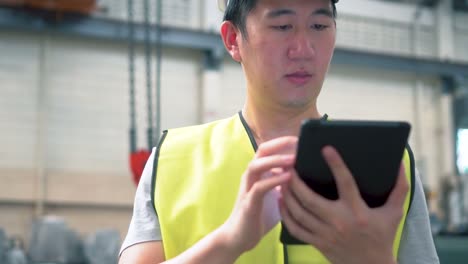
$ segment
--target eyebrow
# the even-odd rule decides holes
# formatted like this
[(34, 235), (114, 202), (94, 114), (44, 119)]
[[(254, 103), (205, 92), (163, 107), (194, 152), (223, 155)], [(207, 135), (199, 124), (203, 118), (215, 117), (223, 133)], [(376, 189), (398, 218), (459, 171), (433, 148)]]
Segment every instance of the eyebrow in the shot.
[(319, 9), (315, 11), (314, 11), (312, 15), (322, 15), (332, 18), (334, 17), (332, 11), (328, 9), (322, 8)]
[[(281, 16), (290, 15), (296, 15), (296, 13), (294, 10), (288, 9), (277, 9), (267, 13), (267, 18), (273, 19)], [(332, 18), (334, 17), (332, 11), (331, 11), (328, 9), (324, 8), (320, 8), (312, 12), (311, 16), (319, 15), (323, 15)]]

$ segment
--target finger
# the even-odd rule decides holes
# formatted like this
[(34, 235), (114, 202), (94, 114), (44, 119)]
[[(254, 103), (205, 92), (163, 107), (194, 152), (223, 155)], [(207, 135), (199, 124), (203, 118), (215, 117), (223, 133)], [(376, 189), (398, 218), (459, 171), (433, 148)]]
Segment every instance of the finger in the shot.
[(259, 181), (265, 173), (271, 170), (276, 168), (287, 167), (292, 167), (295, 159), (295, 155), (272, 155), (274, 156), (269, 156), (255, 159), (250, 163), (247, 169), (247, 184), (246, 189), (248, 192), (255, 182)]
[(291, 136), (287, 136), (289, 137), (282, 137), (271, 140), (264, 143), (259, 146), (256, 153), (256, 157), (261, 157), (268, 156), (281, 153), (284, 154), (295, 154), (296, 152), (298, 139), (299, 138)]
[(289, 211), (286, 204), (285, 204), (284, 200), (280, 200), (280, 206), (279, 206), (282, 219), (283, 222), (286, 226), (290, 234), (300, 240), (306, 243), (311, 244), (315, 244), (314, 242), (316, 241), (318, 236), (306, 229), (295, 220)]
[(322, 219), (313, 211), (311, 211), (303, 205), (301, 201), (287, 188), (282, 189), (283, 200), (288, 212), (297, 224), (314, 233), (313, 230), (320, 230), (324, 223)]
[(407, 178), (404, 164), (402, 163), (400, 167), (399, 173), (396, 184), (391, 193), (387, 201), (387, 204), (391, 205), (397, 208), (401, 209), (405, 201), (407, 193), (409, 189), (409, 186)]
[(327, 146), (322, 149), (322, 153), (324, 158), (329, 166), (331, 171), (334, 176), (339, 196), (339, 199), (351, 205), (351, 208), (358, 209), (364, 206), (364, 202), (360, 194), (359, 190), (355, 181), (352, 175), (347, 166), (339, 154), (336, 149), (330, 146)]
[(289, 181), (291, 177), (291, 173), (289, 172), (285, 172), (278, 175), (273, 176), (266, 179), (261, 180), (255, 183), (252, 187), (250, 191), (251, 201), (252, 202), (254, 206), (259, 206), (263, 204), (263, 199), (266, 194), (267, 193), (277, 187), (288, 182)]
[(327, 217), (328, 209), (330, 205), (329, 200), (328, 200), (308, 187), (300, 178), (295, 170), (292, 170), (292, 177), (289, 186), (289, 190), (294, 197), (296, 198), (303, 208), (323, 219)]
[(277, 168), (273, 168), (269, 171), (273, 174), (279, 174), (287, 170), (284, 170), (287, 168), (283, 167), (275, 167)]

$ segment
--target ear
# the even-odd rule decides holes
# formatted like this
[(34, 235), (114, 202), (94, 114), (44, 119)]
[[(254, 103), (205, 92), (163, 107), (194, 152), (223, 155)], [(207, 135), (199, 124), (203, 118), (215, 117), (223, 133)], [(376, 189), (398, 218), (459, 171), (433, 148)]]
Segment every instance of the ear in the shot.
[(239, 44), (238, 42), (240, 38), (242, 38), (239, 31), (235, 25), (232, 22), (228, 21), (224, 21), (221, 26), (221, 30), (220, 31), (222, 39), (226, 49), (233, 59), (238, 62), (241, 62), (241, 57), (239, 48)]

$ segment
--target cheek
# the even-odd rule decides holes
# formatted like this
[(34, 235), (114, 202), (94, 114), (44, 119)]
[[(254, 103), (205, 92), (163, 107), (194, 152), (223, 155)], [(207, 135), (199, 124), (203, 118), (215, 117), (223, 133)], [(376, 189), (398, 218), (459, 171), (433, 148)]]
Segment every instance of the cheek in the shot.
[[(283, 50), (275, 43), (270, 42), (268, 43), (263, 43), (258, 47), (257, 52), (258, 60), (267, 71), (272, 74), (280, 69), (283, 65), (287, 64), (287, 59), (286, 61), (283, 55)], [(272, 77), (272, 75), (269, 76)]]
[(268, 43), (263, 41), (261, 42), (255, 43), (255, 47), (253, 52), (256, 57), (260, 60), (264, 60), (268, 59), (268, 56), (265, 56), (272, 50), (272, 46)]
[(276, 58), (278, 56), (272, 56), (278, 52), (274, 46), (265, 42), (260, 42), (258, 43), (252, 43), (251, 49), (244, 55), (249, 57), (246, 61), (250, 65), (246, 65), (250, 70), (252, 74), (263, 79), (267, 78), (271, 78), (275, 73), (275, 69), (278, 67), (279, 63)]
[[(324, 71), (327, 71), (328, 68), (333, 55), (334, 50), (333, 46), (328, 46), (325, 48), (320, 50), (322, 51), (316, 55), (318, 55), (318, 60), (320, 61), (319, 65), (322, 65)], [(328, 43), (327, 45), (332, 45)]]

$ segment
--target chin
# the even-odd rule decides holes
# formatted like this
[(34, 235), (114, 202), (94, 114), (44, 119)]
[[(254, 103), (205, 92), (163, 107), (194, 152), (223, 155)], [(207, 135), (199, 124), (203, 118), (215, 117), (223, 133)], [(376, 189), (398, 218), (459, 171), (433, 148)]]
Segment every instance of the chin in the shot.
[(303, 108), (309, 105), (310, 105), (310, 100), (300, 99), (296, 99), (298, 100), (293, 100), (286, 102), (283, 103), (284, 106), (291, 108)]

